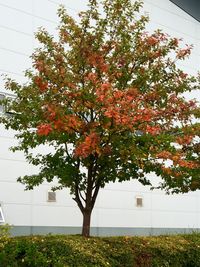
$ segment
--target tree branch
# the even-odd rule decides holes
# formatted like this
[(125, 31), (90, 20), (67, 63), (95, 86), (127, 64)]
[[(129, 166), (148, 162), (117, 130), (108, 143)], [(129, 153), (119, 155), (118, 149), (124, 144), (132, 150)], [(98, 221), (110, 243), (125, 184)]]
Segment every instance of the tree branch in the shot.
[(93, 194), (91, 204), (93, 210), (93, 208), (97, 197), (100, 187), (100, 179), (96, 186)]
[(80, 198), (79, 193), (78, 183), (76, 181), (75, 183), (75, 198), (73, 198), (76, 202), (82, 213), (84, 212), (84, 207), (82, 203)]

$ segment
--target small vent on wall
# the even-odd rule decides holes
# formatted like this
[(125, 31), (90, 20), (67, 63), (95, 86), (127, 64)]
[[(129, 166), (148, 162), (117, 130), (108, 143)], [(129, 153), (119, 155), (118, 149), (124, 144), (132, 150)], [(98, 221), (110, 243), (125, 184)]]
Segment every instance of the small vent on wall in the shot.
[(56, 192), (50, 191), (48, 191), (47, 200), (49, 202), (56, 202)]
[(5, 221), (2, 209), (0, 206), (0, 223), (4, 223)]
[[(5, 109), (3, 104), (0, 104), (0, 113), (4, 113)], [(0, 94), (0, 100), (3, 100), (5, 97), (5, 95), (1, 93)]]
[[(7, 105), (4, 103), (2, 104), (0, 104), (0, 114), (4, 114), (9, 115), (15, 114), (17, 113), (13, 110), (9, 109)], [(7, 100), (10, 102), (12, 102), (16, 97), (14, 95), (1, 92), (0, 93), (0, 101), (8, 99)]]
[[(6, 106), (5, 107), (5, 111), (7, 115), (12, 115), (17, 113), (15, 111), (10, 109)], [(11, 102), (16, 98), (13, 96), (6, 96), (7, 99)]]
[(136, 196), (136, 207), (143, 207), (143, 198), (140, 196)]

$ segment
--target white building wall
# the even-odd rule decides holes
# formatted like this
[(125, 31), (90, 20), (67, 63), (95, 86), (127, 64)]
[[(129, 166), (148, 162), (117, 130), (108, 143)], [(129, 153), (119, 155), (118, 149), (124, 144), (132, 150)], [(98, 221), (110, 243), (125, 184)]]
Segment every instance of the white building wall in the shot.
[[(156, 233), (156, 229), (166, 229), (166, 231), (182, 229), (200, 228), (200, 192), (194, 192), (182, 195), (169, 196), (158, 190), (152, 192), (147, 188), (134, 181), (107, 185), (99, 194), (92, 218), (92, 224), (97, 234), (118, 233), (131, 233), (132, 229), (137, 229), (133, 232), (144, 234), (152, 232)], [(0, 131), (0, 199), (6, 222), (15, 226), (21, 226), (21, 233), (31, 233), (43, 226), (47, 227), (46, 232), (53, 231), (59, 227), (80, 227), (82, 222), (82, 216), (71, 197), (67, 189), (57, 192), (57, 200), (54, 204), (47, 202), (47, 192), (52, 186), (46, 183), (32, 191), (24, 192), (24, 186), (16, 182), (17, 177), (37, 171), (35, 167), (28, 165), (25, 161), (23, 154), (18, 152), (13, 154), (8, 148), (17, 142), (13, 138), (13, 132), (7, 131), (1, 126)], [(78, 12), (86, 8), (87, 0), (9, 0), (5, 1), (0, 0), (0, 73), (4, 73), (20, 82), (24, 82), (23, 71), (31, 66), (30, 56), (34, 48), (38, 45), (34, 38), (34, 33), (38, 27), (42, 26), (55, 35), (58, 23), (58, 19), (56, 13), (59, 3), (64, 4), (71, 15), (76, 17)], [(144, 10), (148, 12), (150, 17), (149, 31), (160, 28), (171, 35), (183, 38), (186, 43), (195, 45), (190, 58), (182, 63), (181, 67), (188, 73), (195, 74), (200, 67), (200, 23), (195, 20), (168, 0), (144, 0)], [(144, 205), (140, 208), (136, 207), (135, 196), (142, 196)], [(5, 91), (2, 78), (0, 84), (0, 91)], [(187, 97), (200, 97), (197, 93)], [(40, 228), (41, 231), (45, 232), (45, 228)]]

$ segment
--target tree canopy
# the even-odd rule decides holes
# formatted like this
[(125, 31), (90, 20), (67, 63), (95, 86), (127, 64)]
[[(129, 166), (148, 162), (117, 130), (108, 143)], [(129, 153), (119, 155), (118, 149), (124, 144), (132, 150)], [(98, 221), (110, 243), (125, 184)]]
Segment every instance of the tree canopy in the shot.
[[(89, 236), (90, 216), (100, 188), (104, 187), (106, 183), (136, 179), (144, 185), (151, 185), (151, 180), (147, 179), (147, 174), (153, 172), (161, 178), (160, 188), (164, 189), (169, 192), (186, 192), (200, 188), (199, 171), (200, 136), (199, 111), (199, 103), (195, 100), (187, 100), (183, 94), (199, 88), (199, 77), (189, 75), (177, 67), (177, 62), (184, 60), (190, 55), (192, 47), (188, 45), (183, 47), (181, 40), (171, 37), (159, 29), (149, 34), (145, 29), (148, 17), (138, 14), (142, 5), (142, 1), (120, 0), (104, 0), (100, 3), (96, 0), (89, 0), (88, 10), (79, 14), (80, 21), (78, 22), (68, 15), (64, 7), (59, 7), (58, 14), (60, 21), (58, 32), (59, 36), (58, 41), (44, 29), (40, 29), (35, 35), (41, 45), (32, 55), (33, 67), (24, 74), (28, 79), (28, 83), (20, 84), (10, 79), (6, 79), (6, 88), (14, 93), (16, 97), (13, 101), (5, 101), (7, 106), (14, 111), (13, 116), (5, 116), (0, 119), (7, 127), (18, 131), (16, 136), (19, 140), (19, 145), (12, 150), (23, 150), (29, 163), (40, 167), (40, 172), (36, 174), (17, 179), (26, 185), (26, 189), (31, 189), (46, 180), (50, 182), (56, 177), (58, 181), (58, 189), (69, 187), (84, 217), (83, 234)], [(53, 147), (53, 151), (49, 153), (36, 155), (31, 153), (32, 149), (42, 144), (47, 144)]]

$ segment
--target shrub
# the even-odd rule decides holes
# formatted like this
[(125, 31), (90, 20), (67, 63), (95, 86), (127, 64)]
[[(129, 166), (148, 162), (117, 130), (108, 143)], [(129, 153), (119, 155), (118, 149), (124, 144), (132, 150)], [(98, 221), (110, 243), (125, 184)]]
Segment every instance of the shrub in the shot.
[(10, 231), (12, 227), (11, 225), (7, 224), (3, 224), (1, 225), (0, 226), (0, 237), (9, 237), (10, 235)]
[(121, 267), (181, 267), (200, 267), (200, 234), (192, 234), (190, 235), (158, 236), (159, 237), (112, 237), (100, 238), (98, 237), (84, 238), (80, 236), (66, 236), (62, 235), (58, 236), (37, 236), (6, 238), (0, 237), (0, 267), (32, 267), (36, 266), (49, 267)]

